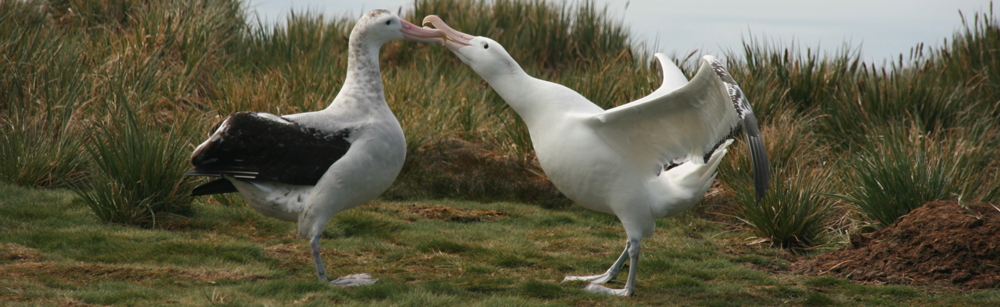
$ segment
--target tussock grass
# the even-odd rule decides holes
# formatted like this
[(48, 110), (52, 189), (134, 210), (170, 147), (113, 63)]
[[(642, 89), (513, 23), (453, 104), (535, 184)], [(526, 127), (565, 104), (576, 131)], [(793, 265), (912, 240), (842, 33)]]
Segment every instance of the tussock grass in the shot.
[(82, 138), (75, 126), (60, 119), (48, 119), (23, 114), (29, 112), (18, 112), (0, 130), (0, 180), (35, 187), (53, 187), (78, 182), (85, 177), (85, 160), (80, 153), (83, 143)]
[(86, 86), (82, 79), (85, 71), (77, 65), (77, 60), (81, 55), (81, 44), (75, 37), (46, 27), (48, 19), (42, 4), (32, 1), (23, 2), (19, 1), (0, 4), (0, 49), (5, 60), (0, 67), (0, 85), (4, 90), (0, 111), (0, 174), (0, 180), (29, 186), (46, 187), (60, 186), (68, 182), (75, 182), (83, 177), (84, 162), (79, 157), (82, 142), (78, 127), (78, 107), (84, 103), (79, 97), (85, 94)]
[(741, 188), (737, 189), (738, 201), (742, 204), (734, 208), (734, 215), (748, 227), (750, 232), (757, 234), (761, 238), (779, 246), (794, 249), (813, 247), (823, 242), (822, 236), (826, 230), (830, 212), (834, 202), (823, 194), (830, 177), (830, 172), (810, 173), (804, 174), (789, 172), (779, 173), (788, 176), (773, 182), (773, 190), (769, 190), (764, 199), (757, 205), (752, 191), (745, 191)]
[(492, 37), (505, 46), (518, 46), (508, 50), (515, 59), (534, 69), (560, 69), (578, 66), (583, 63), (605, 60), (605, 56), (630, 48), (628, 31), (622, 21), (613, 19), (608, 15), (606, 8), (598, 8), (593, 2), (587, 1), (572, 5), (561, 5), (535, 0), (469, 1), (439, 0), (423, 0), (415, 2), (413, 14), (405, 14), (413, 20), (421, 20), (425, 15), (437, 14), (455, 28), (470, 34)]
[(997, 175), (994, 146), (982, 145), (996, 139), (997, 130), (978, 131), (967, 129), (925, 134), (915, 125), (908, 127), (898, 125), (891, 126), (882, 133), (870, 136), (862, 151), (850, 165), (853, 172), (848, 178), (848, 184), (854, 188), (849, 196), (842, 196), (858, 207), (858, 212), (878, 226), (890, 226), (903, 215), (927, 202), (937, 200), (956, 199), (973, 202), (996, 202)]
[(771, 187), (763, 199), (757, 204), (750, 167), (750, 156), (743, 143), (733, 146), (719, 168), (719, 178), (733, 190), (735, 204), (728, 213), (741, 222), (749, 232), (753, 233), (763, 242), (769, 242), (778, 246), (795, 249), (807, 248), (821, 244), (828, 226), (835, 199), (822, 195), (837, 188), (832, 156), (828, 158), (829, 148), (816, 134), (813, 128), (818, 125), (817, 118), (787, 109), (777, 114), (768, 125), (761, 127), (773, 172)]
[(74, 186), (76, 191), (101, 220), (106, 222), (149, 227), (161, 226), (165, 217), (191, 215), (190, 203), (193, 199), (189, 196), (195, 185), (194, 179), (183, 174), (189, 167), (189, 155), (184, 145), (188, 141), (180, 131), (170, 131), (162, 134), (142, 124), (130, 110), (117, 111), (121, 119), (107, 126), (95, 127), (90, 136), (91, 141), (85, 146), (94, 167), (91, 177), (84, 183)]
[(863, 64), (859, 50), (846, 45), (838, 52), (833, 54), (819, 54), (810, 48), (806, 48), (805, 53), (793, 42), (791, 47), (781, 47), (759, 39), (751, 38), (744, 42), (743, 55), (745, 62), (737, 62), (730, 58), (728, 65), (734, 75), (739, 75), (747, 80), (737, 80), (753, 105), (759, 120), (767, 122), (776, 118), (784, 110), (792, 109), (801, 112), (810, 112), (830, 101), (830, 95), (852, 84), (862, 74)]

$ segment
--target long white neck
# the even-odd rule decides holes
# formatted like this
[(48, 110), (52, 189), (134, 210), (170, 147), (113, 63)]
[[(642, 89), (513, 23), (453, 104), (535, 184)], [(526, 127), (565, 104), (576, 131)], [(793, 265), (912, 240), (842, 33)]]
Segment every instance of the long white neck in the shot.
[(328, 108), (332, 108), (342, 101), (375, 101), (380, 102), (385, 105), (384, 89), (380, 72), (379, 59), (379, 50), (382, 44), (370, 42), (364, 43), (365, 39), (357, 39), (356, 36), (361, 36), (356, 32), (352, 32), (348, 50), (347, 74), (343, 85), (337, 97), (334, 101)]
[(522, 113), (530, 108), (531, 103), (530, 95), (526, 92), (537, 85), (537, 81), (542, 81), (532, 77), (518, 67), (517, 70), (506, 73), (498, 74), (482, 75), (487, 82), (516, 112)]
[(604, 111), (578, 93), (562, 85), (532, 77), (519, 68), (509, 73), (491, 74), (483, 77), (493, 88), (521, 117), (530, 128), (539, 123), (563, 118), (564, 114), (572, 112), (599, 112)]

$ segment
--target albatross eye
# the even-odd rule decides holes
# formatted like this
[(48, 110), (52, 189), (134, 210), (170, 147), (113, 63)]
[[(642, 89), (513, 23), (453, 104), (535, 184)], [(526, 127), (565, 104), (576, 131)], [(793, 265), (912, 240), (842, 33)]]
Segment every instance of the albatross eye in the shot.
[(488, 49), (489, 47), (488, 43), (484, 44), (484, 49)]

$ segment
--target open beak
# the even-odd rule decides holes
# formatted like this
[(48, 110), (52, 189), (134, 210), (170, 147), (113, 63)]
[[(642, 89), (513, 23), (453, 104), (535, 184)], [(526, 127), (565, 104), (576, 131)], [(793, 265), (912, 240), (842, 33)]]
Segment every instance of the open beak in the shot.
[(462, 47), (469, 46), (471, 40), (475, 37), (455, 30), (442, 21), (441, 18), (435, 15), (428, 15), (423, 20), (423, 25), (431, 24), (447, 38), (443, 41), (443, 45), (454, 52), (458, 52), (458, 49)]
[(400, 19), (402, 26), (400, 30), (406, 40), (442, 45), (447, 39), (444, 33), (437, 29), (419, 27), (405, 20)]

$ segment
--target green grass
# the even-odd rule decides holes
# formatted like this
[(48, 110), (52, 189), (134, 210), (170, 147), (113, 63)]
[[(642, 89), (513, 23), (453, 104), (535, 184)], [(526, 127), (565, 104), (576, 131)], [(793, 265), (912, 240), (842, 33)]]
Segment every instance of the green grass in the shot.
[[(520, 203), (485, 203), (462, 201), (378, 202), (341, 213), (330, 226), (322, 241), (324, 259), (333, 276), (367, 272), (381, 279), (376, 285), (343, 289), (329, 287), (315, 280), (306, 241), (295, 238), (294, 224), (270, 220), (249, 223), (243, 214), (255, 214), (249, 207), (197, 202), (184, 230), (144, 229), (102, 223), (75, 194), (64, 190), (43, 190), (0, 184), (0, 263), (0, 302), (8, 306), (72, 304), (175, 305), (350, 305), (409, 306), (604, 305), (615, 306), (676, 305), (744, 306), (785, 304), (798, 305), (988, 305), (1000, 302), (1000, 292), (896, 286), (863, 285), (836, 278), (791, 275), (787, 268), (766, 272), (756, 268), (784, 262), (779, 249), (732, 244), (747, 239), (749, 235), (727, 231), (724, 223), (712, 222), (689, 212), (660, 225), (653, 238), (644, 240), (637, 294), (627, 299), (586, 293), (581, 282), (559, 283), (564, 275), (602, 272), (617, 256), (626, 235), (604, 215), (573, 207), (556, 210)], [(452, 208), (504, 210), (510, 215), (487, 221), (462, 222), (416, 217), (406, 211), (412, 205), (444, 205)], [(342, 222), (397, 225), (391, 232), (363, 226), (350, 235), (339, 234)], [(622, 287), (624, 275), (610, 285)], [(607, 237), (593, 234), (607, 230)]]

